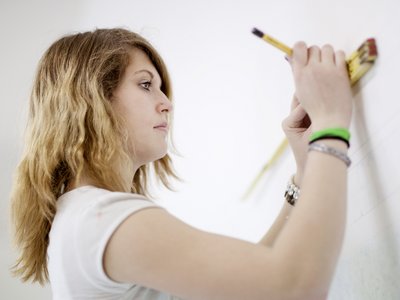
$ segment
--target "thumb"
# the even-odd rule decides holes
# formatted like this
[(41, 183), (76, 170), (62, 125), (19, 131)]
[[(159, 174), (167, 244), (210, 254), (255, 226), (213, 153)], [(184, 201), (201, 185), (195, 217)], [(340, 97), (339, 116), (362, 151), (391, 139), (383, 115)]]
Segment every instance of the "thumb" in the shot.
[(307, 113), (304, 109), (299, 103), (291, 112), (289, 116), (289, 120), (290, 118), (293, 123), (295, 123), (302, 122), (305, 117), (307, 114)]
[(282, 124), (283, 129), (286, 130), (300, 129), (304, 129), (309, 127), (311, 123), (306, 111), (304, 109), (300, 104), (298, 104), (283, 121)]
[(298, 99), (294, 93), (293, 98), (291, 104), (291, 108), (290, 110), (292, 111), (299, 105), (301, 104), (299, 103)]

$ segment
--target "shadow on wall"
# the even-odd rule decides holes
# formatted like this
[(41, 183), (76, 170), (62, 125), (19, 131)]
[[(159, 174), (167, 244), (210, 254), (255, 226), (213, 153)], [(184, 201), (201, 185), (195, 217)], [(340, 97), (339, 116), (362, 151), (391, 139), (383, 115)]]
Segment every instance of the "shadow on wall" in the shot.
[[(375, 276), (379, 277), (379, 282), (384, 284), (386, 291), (382, 291), (377, 294), (392, 297), (400, 292), (395, 273), (400, 275), (400, 270), (398, 261), (400, 250), (398, 244), (398, 237), (396, 231), (395, 225), (398, 221), (393, 218), (394, 214), (389, 210), (390, 206), (384, 203), (389, 196), (388, 185), (383, 182), (381, 175), (382, 170), (377, 163), (376, 146), (372, 143), (371, 138), (373, 135), (369, 132), (366, 118), (363, 98), (359, 86), (356, 91), (357, 95), (357, 109), (355, 110), (356, 118), (355, 128), (356, 132), (363, 144), (361, 149), (362, 155), (367, 161), (365, 170), (366, 170), (365, 176), (367, 181), (370, 185), (368, 189), (370, 192), (367, 199), (361, 199), (360, 203), (369, 200), (373, 203), (369, 203), (370, 207), (368, 212), (374, 211), (374, 218), (370, 218), (374, 222), (373, 226), (376, 227), (376, 231), (378, 235), (371, 233), (371, 239), (375, 239), (375, 246), (379, 243), (379, 251), (371, 250), (377, 257), (371, 257), (374, 261), (363, 266), (364, 271), (369, 272), (370, 270), (372, 274), (364, 274), (365, 277), (370, 278)], [(397, 173), (387, 168), (384, 173), (393, 174)], [(378, 267), (380, 275), (374, 274)], [(394, 168), (394, 164), (384, 166)], [(377, 283), (376, 289), (382, 289)], [(370, 251), (367, 249), (360, 249), (360, 251)], [(373, 290), (375, 288), (369, 287)]]

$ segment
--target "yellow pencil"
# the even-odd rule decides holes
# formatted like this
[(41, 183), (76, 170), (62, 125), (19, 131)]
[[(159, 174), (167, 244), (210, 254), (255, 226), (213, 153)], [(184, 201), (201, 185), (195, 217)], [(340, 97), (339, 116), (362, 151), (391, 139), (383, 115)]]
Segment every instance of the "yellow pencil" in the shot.
[[(346, 61), (348, 66), (348, 71), (351, 85), (355, 85), (360, 78), (371, 68), (374, 62), (377, 57), (377, 50), (376, 43), (374, 38), (369, 38), (355, 51), (352, 53)], [(252, 33), (264, 40), (268, 43), (286, 53), (288, 56), (292, 56), (292, 49), (286, 45), (271, 36), (264, 33), (257, 28), (253, 28)]]
[(288, 140), (284, 139), (278, 147), (273, 154), (271, 158), (263, 167), (257, 176), (253, 181), (248, 189), (244, 195), (243, 195), (241, 200), (244, 201), (250, 194), (264, 174), (278, 159), (281, 156), (288, 145)]
[(293, 55), (292, 54), (292, 50), (291, 48), (272, 37), (264, 33), (258, 29), (257, 28), (253, 28), (252, 33), (261, 38), (270, 44), (281, 50), (287, 54), (289, 56)]

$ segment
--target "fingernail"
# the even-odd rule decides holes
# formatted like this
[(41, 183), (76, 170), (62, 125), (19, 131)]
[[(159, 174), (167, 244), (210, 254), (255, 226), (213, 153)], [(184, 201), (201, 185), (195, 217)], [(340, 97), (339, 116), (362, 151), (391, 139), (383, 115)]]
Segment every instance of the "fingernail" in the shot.
[(291, 58), (285, 55), (284, 57), (286, 61), (289, 61), (287, 62), (291, 63)]

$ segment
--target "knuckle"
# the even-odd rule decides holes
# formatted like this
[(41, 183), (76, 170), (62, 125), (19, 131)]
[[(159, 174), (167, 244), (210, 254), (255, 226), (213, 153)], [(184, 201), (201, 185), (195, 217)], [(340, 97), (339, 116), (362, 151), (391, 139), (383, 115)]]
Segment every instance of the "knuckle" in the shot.
[(293, 47), (293, 52), (298, 53), (302, 53), (307, 52), (307, 47), (306, 43), (305, 43), (302, 41), (298, 42), (296, 42)]
[(345, 56), (345, 52), (342, 50), (337, 50), (336, 53), (337, 57), (338, 56), (344, 57)]
[(299, 41), (295, 43), (293, 47), (293, 48), (297, 50), (306, 48), (307, 47), (305, 42), (303, 41)]
[(333, 49), (332, 45), (328, 44), (324, 44), (326, 45), (323, 45), (322, 50), (325, 50), (332, 51), (333, 53)]

